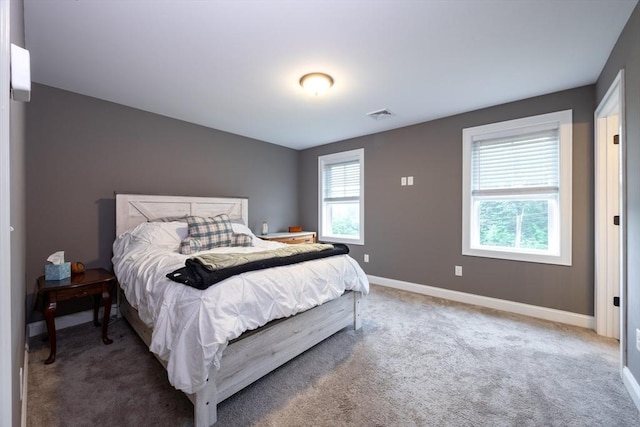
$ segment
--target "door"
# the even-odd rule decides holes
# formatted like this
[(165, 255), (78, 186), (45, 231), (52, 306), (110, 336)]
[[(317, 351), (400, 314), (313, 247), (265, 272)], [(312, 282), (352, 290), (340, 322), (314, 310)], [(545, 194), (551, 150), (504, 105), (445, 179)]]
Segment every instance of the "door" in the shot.
[(607, 237), (606, 264), (606, 300), (609, 301), (608, 305), (607, 336), (620, 340), (620, 311), (619, 307), (620, 287), (620, 252), (619, 248), (620, 242), (620, 203), (619, 130), (618, 126), (619, 116), (615, 114), (602, 119), (605, 129), (606, 172), (605, 176), (606, 182), (606, 197), (602, 202), (606, 204), (607, 217), (606, 233)]

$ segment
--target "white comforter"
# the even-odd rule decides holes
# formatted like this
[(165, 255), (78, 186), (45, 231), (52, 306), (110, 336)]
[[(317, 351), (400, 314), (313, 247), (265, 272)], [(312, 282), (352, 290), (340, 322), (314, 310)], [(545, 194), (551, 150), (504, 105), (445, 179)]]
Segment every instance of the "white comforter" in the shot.
[[(243, 273), (220, 282), (203, 291), (171, 281), (165, 275), (183, 266), (189, 256), (178, 253), (177, 246), (186, 233), (186, 223), (145, 223), (119, 236), (113, 244), (113, 263), (115, 273), (127, 299), (138, 310), (140, 319), (153, 329), (150, 350), (167, 362), (168, 377), (173, 386), (187, 393), (193, 393), (204, 387), (211, 364), (218, 368), (221, 356), (229, 341), (239, 336), (245, 331), (257, 328), (275, 319), (291, 316), (338, 297), (347, 289), (368, 293), (369, 285), (365, 274), (357, 262), (347, 255), (343, 255), (265, 270)], [(281, 243), (263, 241), (254, 237), (254, 247), (240, 248), (219, 248), (212, 251), (229, 252), (262, 251), (269, 248), (280, 247)], [(247, 227), (234, 224), (234, 229), (247, 233)]]

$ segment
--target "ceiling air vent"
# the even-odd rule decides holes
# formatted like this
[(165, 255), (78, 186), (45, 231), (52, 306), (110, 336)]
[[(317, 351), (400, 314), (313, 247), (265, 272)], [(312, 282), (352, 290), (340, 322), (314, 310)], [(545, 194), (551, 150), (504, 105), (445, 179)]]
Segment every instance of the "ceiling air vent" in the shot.
[(374, 111), (366, 114), (366, 115), (375, 120), (379, 120), (396, 115), (394, 113), (387, 109), (382, 109), (380, 110)]

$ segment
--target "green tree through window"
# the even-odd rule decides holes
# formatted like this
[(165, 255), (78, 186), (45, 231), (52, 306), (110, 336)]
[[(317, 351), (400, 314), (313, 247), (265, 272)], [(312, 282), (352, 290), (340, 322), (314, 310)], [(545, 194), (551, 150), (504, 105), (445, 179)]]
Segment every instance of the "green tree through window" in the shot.
[(480, 201), (478, 218), (481, 245), (499, 247), (547, 250), (549, 246), (549, 200), (530, 200), (526, 201)]

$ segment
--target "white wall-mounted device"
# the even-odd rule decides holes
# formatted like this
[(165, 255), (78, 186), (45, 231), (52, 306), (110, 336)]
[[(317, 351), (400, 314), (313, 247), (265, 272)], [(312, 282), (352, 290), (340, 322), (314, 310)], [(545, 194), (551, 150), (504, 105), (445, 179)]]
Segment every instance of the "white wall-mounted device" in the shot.
[(31, 88), (30, 65), (30, 55), (29, 51), (14, 44), (11, 44), (11, 61), (10, 65), (11, 71), (11, 93), (12, 97), (15, 101), (28, 102), (30, 101)]

